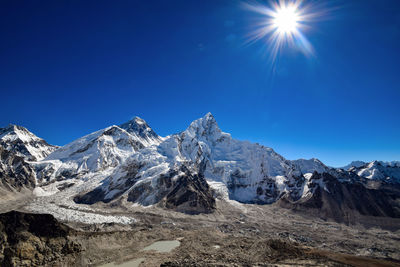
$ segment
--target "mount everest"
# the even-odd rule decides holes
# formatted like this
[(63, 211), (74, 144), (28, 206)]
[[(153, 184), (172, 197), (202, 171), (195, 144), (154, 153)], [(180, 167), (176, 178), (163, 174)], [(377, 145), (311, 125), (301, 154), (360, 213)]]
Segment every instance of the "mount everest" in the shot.
[(303, 160), (287, 160), (272, 149), (258, 144), (233, 139), (230, 134), (222, 132), (212, 114), (208, 113), (203, 117), (192, 122), (185, 131), (162, 138), (143, 120), (137, 117), (119, 126), (111, 126), (80, 138), (62, 147), (52, 146), (20, 126), (11, 125), (0, 130), (0, 176), (2, 189), (11, 194), (27, 189), (32, 191), (40, 198), (63, 199), (75, 207), (84, 207), (99, 203), (113, 204), (118, 203), (130, 203), (143, 206), (158, 205), (165, 208), (192, 214), (213, 212), (216, 207), (216, 200), (261, 204), (273, 204), (305, 212), (316, 209), (321, 215), (341, 221), (350, 213), (372, 216), (400, 217), (399, 201), (400, 197), (400, 163), (375, 161), (370, 163), (356, 162), (343, 168), (330, 168), (317, 159)]

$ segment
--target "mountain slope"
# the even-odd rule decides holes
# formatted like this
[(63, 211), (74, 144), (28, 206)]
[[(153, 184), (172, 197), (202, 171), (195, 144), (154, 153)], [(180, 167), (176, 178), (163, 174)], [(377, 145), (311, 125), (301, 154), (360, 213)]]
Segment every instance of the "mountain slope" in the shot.
[[(133, 128), (134, 122), (130, 122), (131, 129), (127, 127), (129, 132), (117, 126), (111, 126), (80, 138), (58, 149), (52, 153), (42, 161), (35, 164), (38, 172), (38, 179), (42, 181), (58, 180), (78, 177), (86, 174), (104, 171), (108, 169), (117, 167), (135, 152), (148, 146), (158, 143), (161, 138), (150, 129), (146, 127), (146, 131), (139, 127)], [(143, 121), (143, 125), (148, 125)]]
[(366, 164), (366, 162), (362, 161), (352, 161), (351, 163), (345, 166), (341, 167), (341, 169), (348, 170), (353, 167), (356, 167), (357, 168), (362, 166)]
[(23, 188), (32, 189), (35, 187), (36, 179), (35, 180), (36, 174), (34, 168), (26, 162), (24, 158), (17, 155), (17, 154), (7, 150), (0, 146), (0, 187), (9, 191), (19, 191)]
[[(310, 178), (310, 187), (314, 188), (314, 192), (307, 198), (294, 201), (286, 196), (279, 200), (278, 204), (282, 207), (289, 208), (300, 211), (309, 213), (314, 212), (319, 216), (325, 218), (330, 218), (340, 222), (351, 223), (359, 223), (358, 219), (360, 216), (385, 217), (400, 218), (400, 185), (384, 186), (380, 188), (368, 188), (363, 183), (351, 181), (341, 182), (337, 178), (328, 173), (324, 173), (320, 174), (316, 172)], [(319, 185), (324, 184), (324, 189)]]
[(358, 167), (353, 167), (348, 170), (360, 176), (370, 180), (379, 181), (384, 181), (392, 183), (400, 183), (400, 162), (398, 161), (388, 162), (378, 161), (374, 161), (369, 163), (366, 163)]

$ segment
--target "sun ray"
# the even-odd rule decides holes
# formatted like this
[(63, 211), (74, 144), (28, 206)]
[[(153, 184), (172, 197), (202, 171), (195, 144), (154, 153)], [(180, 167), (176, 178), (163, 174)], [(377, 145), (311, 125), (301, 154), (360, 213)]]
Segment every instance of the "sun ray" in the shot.
[(267, 42), (270, 53), (270, 57), (273, 63), (283, 47), (286, 46), (296, 47), (300, 51), (307, 56), (314, 55), (314, 50), (311, 43), (307, 39), (302, 31), (307, 28), (306, 23), (311, 21), (321, 13), (311, 10), (311, 6), (306, 6), (302, 0), (274, 0), (268, 5), (259, 3), (255, 4), (246, 3), (245, 8), (253, 12), (260, 14), (261, 18), (253, 25), (254, 29), (248, 36), (248, 43), (253, 43), (264, 39)]

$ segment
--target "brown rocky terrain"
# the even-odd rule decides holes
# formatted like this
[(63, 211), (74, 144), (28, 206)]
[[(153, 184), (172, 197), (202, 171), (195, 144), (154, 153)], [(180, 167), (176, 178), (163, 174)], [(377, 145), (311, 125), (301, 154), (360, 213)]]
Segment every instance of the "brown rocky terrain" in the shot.
[[(327, 190), (317, 187), (313, 195), (308, 198), (301, 199), (298, 201), (293, 201), (288, 197), (284, 197), (279, 200), (277, 204), (281, 207), (290, 209), (307, 214), (314, 214), (324, 219), (332, 219), (338, 222), (349, 224), (353, 224), (360, 223), (366, 225), (375, 224), (382, 220), (381, 227), (398, 229), (399, 225), (384, 224), (385, 221), (392, 221), (387, 218), (400, 218), (400, 188), (399, 184), (381, 185), (370, 188), (359, 182), (339, 182), (337, 178), (327, 173), (320, 174), (315, 172), (311, 179), (321, 179), (326, 184)], [(365, 218), (361, 221), (360, 216)]]
[[(398, 219), (391, 219), (392, 225), (398, 225), (397, 229), (385, 230), (376, 226), (368, 227), (358, 224), (348, 225), (314, 217), (281, 208), (277, 205), (246, 205), (217, 201), (215, 212), (207, 214), (190, 215), (157, 207), (131, 207), (128, 200), (125, 205), (113, 206), (113, 214), (134, 217), (138, 222), (128, 225), (123, 225), (112, 223), (94, 224), (72, 223), (59, 223), (50, 215), (11, 212), (0, 215), (1, 251), (1, 266), (96, 266), (111, 262), (121, 263), (133, 259), (144, 258), (141, 267), (146, 266), (400, 266), (400, 224)], [(179, 240), (182, 244), (169, 253), (161, 253), (153, 251), (142, 251), (143, 248), (158, 240)], [(99, 203), (94, 205), (104, 210), (110, 210), (112, 203)]]
[(0, 215), (0, 265), (5, 267), (10, 266), (42, 266), (59, 261), (63, 261), (68, 257), (72, 258), (75, 255), (79, 254), (81, 250), (81, 246), (77, 243), (70, 240), (69, 236), (73, 235), (73, 230), (69, 227), (58, 222), (53, 216), (46, 214), (30, 214), (13, 211)]

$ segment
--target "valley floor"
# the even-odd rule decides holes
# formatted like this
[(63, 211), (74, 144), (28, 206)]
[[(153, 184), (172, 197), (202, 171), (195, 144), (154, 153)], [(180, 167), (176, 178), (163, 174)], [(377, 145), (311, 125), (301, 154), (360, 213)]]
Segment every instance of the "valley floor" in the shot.
[[(391, 225), (388, 230), (377, 227), (366, 228), (365, 225), (346, 225), (320, 219), (316, 216), (304, 215), (273, 205), (264, 205), (242, 204), (232, 201), (217, 200), (217, 210), (211, 214), (189, 215), (159, 208), (154, 206), (148, 207), (134, 206), (130, 203), (98, 204), (90, 206), (78, 205), (80, 210), (74, 205), (70, 206), (52, 202), (51, 198), (43, 197), (33, 200), (29, 198), (28, 205), (18, 205), (20, 211), (32, 212), (32, 203), (41, 203), (45, 208), (48, 203), (49, 210), (55, 217), (76, 230), (69, 238), (80, 244), (83, 248), (79, 255), (65, 258), (65, 264), (59, 266), (98, 266), (111, 262), (121, 263), (132, 259), (145, 258), (141, 266), (212, 266), (286, 266), (312, 265), (329, 266), (400, 266), (400, 221), (395, 219), (384, 222), (385, 226)], [(160, 253), (140, 250), (158, 240), (180, 240), (181, 245), (169, 253)], [(58, 207), (63, 211), (68, 210), (75, 214), (68, 220), (53, 211)], [(87, 224), (85, 220), (78, 220), (82, 216), (89, 218), (100, 218), (96, 224)], [(17, 207), (14, 203), (1, 205), (1, 212)]]

